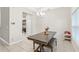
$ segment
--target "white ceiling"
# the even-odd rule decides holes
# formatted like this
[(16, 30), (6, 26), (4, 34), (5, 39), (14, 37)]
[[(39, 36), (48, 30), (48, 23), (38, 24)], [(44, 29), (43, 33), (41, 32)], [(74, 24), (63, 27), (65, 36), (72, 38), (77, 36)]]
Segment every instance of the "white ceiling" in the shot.
[(40, 10), (45, 11), (55, 9), (60, 7), (28, 7), (29, 10), (35, 12), (39, 12)]

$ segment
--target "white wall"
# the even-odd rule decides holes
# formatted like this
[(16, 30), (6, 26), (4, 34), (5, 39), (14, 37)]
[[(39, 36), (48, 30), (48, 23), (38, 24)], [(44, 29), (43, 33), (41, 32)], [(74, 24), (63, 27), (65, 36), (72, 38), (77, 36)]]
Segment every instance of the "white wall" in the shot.
[(1, 23), (0, 32), (0, 36), (4, 42), (5, 41), (7, 43), (9, 43), (9, 7), (2, 7), (0, 8), (1, 10), (0, 9), (1, 14), (0, 12), (1, 16)]
[(51, 10), (47, 11), (46, 15), (47, 13), (47, 15), (44, 16), (40, 18), (41, 17), (38, 17), (37, 22), (37, 28), (38, 32), (40, 32), (44, 31), (44, 26), (43, 28), (44, 24), (47, 24), (50, 28), (51, 31), (56, 31), (57, 32), (56, 35), (57, 39), (63, 39), (64, 35), (64, 31), (68, 30), (71, 31), (71, 8), (66, 8), (68, 7), (64, 8), (58, 8)]
[(0, 28), (1, 26), (1, 7), (0, 9)]
[[(21, 29), (22, 25), (22, 20), (21, 22), (22, 17), (21, 13), (20, 8), (16, 9), (17, 8), (10, 8), (10, 24), (9, 22), (10, 26), (9, 24), (10, 28), (9, 27), (10, 31), (10, 43), (16, 42), (20, 40), (22, 40), (22, 27)], [(16, 24), (11, 24), (14, 22)], [(19, 10), (18, 11), (18, 9), (19, 9)]]
[[(31, 15), (31, 35), (33, 35), (37, 33), (37, 26), (36, 28), (37, 24), (37, 17), (35, 15)], [(28, 30), (29, 30), (29, 29), (28, 28)]]
[[(33, 12), (32, 12), (26, 8), (24, 7), (25, 8), (21, 7), (23, 8), (19, 7), (12, 7), (8, 8), (10, 9), (8, 13), (10, 14), (9, 19), (9, 33), (10, 35), (9, 36), (10, 42), (8, 42), (12, 44), (20, 41), (23, 40), (22, 35), (22, 18), (23, 20), (22, 16), (22, 12), (26, 12), (32, 15), (29, 15), (28, 19), (32, 20), (31, 21), (31, 27), (26, 28), (28, 29), (28, 33), (34, 35), (32, 34), (36, 34), (36, 33), (44, 31), (44, 26), (43, 28), (44, 24), (48, 24), (48, 26), (49, 26), (51, 31), (55, 31), (58, 33), (56, 35), (57, 39), (63, 39), (63, 34), (65, 30), (71, 30), (71, 14), (70, 10), (71, 12), (70, 8), (59, 8), (50, 10), (46, 12), (47, 15), (43, 17), (39, 17), (33, 14)], [(16, 24), (11, 24), (14, 22)]]
[[(32, 12), (26, 8), (24, 7), (21, 8), (21, 7), (10, 7), (10, 23), (9, 24), (10, 24), (10, 43), (12, 44), (12, 43), (15, 43), (21, 41), (24, 39), (22, 38), (22, 19), (23, 19), (23, 15), (22, 15), (22, 12), (25, 12), (29, 14), (31, 14), (29, 16), (28, 15), (26, 20), (28, 22), (28, 25), (26, 29), (27, 29), (28, 32), (27, 32), (27, 35), (30, 35), (34, 33), (34, 30), (36, 28), (34, 24), (36, 23), (34, 22), (35, 20), (34, 20), (34, 16), (32, 15)], [(32, 21), (32, 25), (30, 25), (31, 23), (29, 23), (29, 21)], [(11, 24), (13, 21), (15, 24)], [(32, 29), (31, 28), (32, 27)], [(35, 28), (34, 28), (35, 27)]]

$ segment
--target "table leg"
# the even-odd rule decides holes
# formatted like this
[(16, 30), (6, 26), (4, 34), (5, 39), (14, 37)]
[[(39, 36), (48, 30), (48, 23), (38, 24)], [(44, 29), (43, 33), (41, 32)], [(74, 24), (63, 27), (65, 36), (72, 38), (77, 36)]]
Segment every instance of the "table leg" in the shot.
[(40, 44), (40, 52), (44, 52), (43, 46), (44, 45)]
[(53, 47), (51, 47), (51, 52), (53, 52)]
[(33, 40), (33, 49), (35, 52), (35, 42)]
[(35, 50), (34, 52), (41, 52), (38, 50), (40, 47), (39, 45)]

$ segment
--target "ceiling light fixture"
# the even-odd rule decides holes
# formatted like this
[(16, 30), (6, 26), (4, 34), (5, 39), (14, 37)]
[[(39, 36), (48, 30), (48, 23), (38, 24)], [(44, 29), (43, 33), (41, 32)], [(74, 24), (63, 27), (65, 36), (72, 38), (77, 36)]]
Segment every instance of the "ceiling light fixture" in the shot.
[(42, 16), (46, 15), (46, 11), (49, 9), (47, 8), (40, 7), (40, 9), (39, 7), (36, 13), (38, 16)]

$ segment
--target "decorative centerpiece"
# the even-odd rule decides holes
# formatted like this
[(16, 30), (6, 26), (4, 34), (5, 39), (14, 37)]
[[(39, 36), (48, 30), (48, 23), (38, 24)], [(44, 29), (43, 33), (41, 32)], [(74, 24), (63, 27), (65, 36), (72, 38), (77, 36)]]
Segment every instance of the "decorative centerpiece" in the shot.
[(44, 33), (44, 35), (48, 35), (48, 33), (49, 27), (46, 27)]

